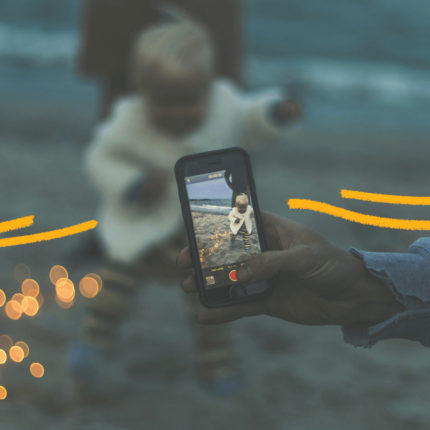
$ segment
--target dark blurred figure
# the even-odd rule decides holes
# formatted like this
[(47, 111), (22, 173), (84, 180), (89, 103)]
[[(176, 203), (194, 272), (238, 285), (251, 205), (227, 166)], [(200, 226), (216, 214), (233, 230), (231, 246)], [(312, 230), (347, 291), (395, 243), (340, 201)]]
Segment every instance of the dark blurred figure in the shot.
[[(113, 102), (118, 98), (132, 91), (132, 86), (129, 74), (129, 62), (132, 46), (137, 35), (145, 28), (158, 22), (163, 19), (163, 13), (160, 7), (165, 6), (165, 2), (150, 0), (84, 0), (81, 50), (79, 60), (79, 70), (82, 75), (99, 79), (102, 86), (102, 95), (101, 116), (106, 118)], [(241, 12), (241, 0), (172, 0), (167, 3), (182, 9), (207, 27), (213, 39), (217, 55), (217, 75), (240, 82), (242, 49), (241, 48), (242, 19)]]

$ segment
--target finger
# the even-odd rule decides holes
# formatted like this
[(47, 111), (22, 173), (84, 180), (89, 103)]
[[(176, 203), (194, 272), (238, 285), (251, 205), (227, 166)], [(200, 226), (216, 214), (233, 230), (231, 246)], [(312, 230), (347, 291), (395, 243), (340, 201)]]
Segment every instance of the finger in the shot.
[(185, 277), (181, 283), (181, 287), (184, 292), (188, 294), (197, 292), (197, 286), (194, 274), (190, 274), (186, 278)]
[(192, 268), (192, 260), (190, 252), (188, 245), (187, 247), (183, 248), (178, 255), (176, 260), (176, 264), (179, 270), (184, 271), (186, 271)]
[(305, 272), (307, 267), (313, 263), (312, 256), (312, 251), (310, 247), (306, 246), (298, 246), (293, 249), (289, 249), (280, 251), (267, 251), (251, 259), (243, 266), (238, 270), (237, 274), (239, 282), (256, 282), (273, 278), (281, 272), (293, 275), (297, 275)]
[(258, 301), (254, 302), (246, 303), (239, 305), (211, 309), (199, 304), (197, 314), (197, 319), (199, 323), (207, 325), (224, 323), (233, 321), (245, 317), (263, 314), (265, 310), (265, 306), (264, 302)]

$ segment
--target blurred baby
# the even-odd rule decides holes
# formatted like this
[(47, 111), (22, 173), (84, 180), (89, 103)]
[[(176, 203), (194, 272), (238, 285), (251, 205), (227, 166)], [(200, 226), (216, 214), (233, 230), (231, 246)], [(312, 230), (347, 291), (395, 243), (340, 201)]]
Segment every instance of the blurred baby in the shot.
[[(138, 38), (134, 51), (132, 70), (136, 85), (136, 93), (117, 102), (110, 117), (97, 129), (86, 156), (86, 169), (100, 197), (97, 232), (106, 257), (106, 263), (102, 273), (104, 288), (90, 304), (84, 323), (84, 342), (72, 352), (70, 361), (77, 375), (96, 377), (99, 366), (98, 358), (91, 361), (92, 351), (114, 351), (114, 334), (120, 323), (129, 313), (132, 295), (141, 277), (139, 270), (145, 260), (156, 250), (161, 250), (162, 260), (171, 262), (161, 265), (164, 272), (172, 272), (176, 249), (172, 252), (172, 243), (180, 247), (183, 227), (173, 170), (175, 163), (180, 157), (192, 153), (234, 146), (250, 147), (281, 139), (286, 127), (301, 115), (298, 106), (280, 91), (270, 91), (251, 96), (244, 94), (231, 82), (215, 77), (215, 57), (211, 39), (205, 29), (187, 18), (149, 28)], [(224, 335), (217, 335), (216, 330), (221, 333), (222, 328), (216, 328), (206, 349), (216, 348), (222, 352), (212, 354), (204, 352), (200, 355), (207, 365), (204, 379), (226, 381), (232, 378), (231, 354), (227, 351), (229, 347)], [(200, 336), (202, 345), (208, 342), (206, 334)], [(96, 363), (90, 371), (86, 369), (91, 362)], [(241, 212), (239, 206), (236, 213), (245, 218)]]

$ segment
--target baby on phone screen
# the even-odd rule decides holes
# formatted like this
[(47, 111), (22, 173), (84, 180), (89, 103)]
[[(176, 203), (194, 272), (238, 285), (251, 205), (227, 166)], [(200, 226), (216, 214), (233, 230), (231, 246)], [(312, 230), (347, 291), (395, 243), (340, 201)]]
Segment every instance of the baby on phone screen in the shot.
[(230, 222), (230, 246), (232, 246), (238, 234), (242, 237), (245, 252), (250, 252), (250, 246), (249, 237), (252, 231), (252, 220), (253, 210), (249, 203), (249, 199), (246, 193), (238, 194), (235, 200), (235, 205), (228, 215), (228, 218)]

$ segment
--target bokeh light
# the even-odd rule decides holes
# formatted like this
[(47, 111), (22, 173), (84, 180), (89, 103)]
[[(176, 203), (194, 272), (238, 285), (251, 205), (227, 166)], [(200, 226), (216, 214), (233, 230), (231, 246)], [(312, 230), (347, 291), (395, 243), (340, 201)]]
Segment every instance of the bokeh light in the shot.
[(7, 391), (5, 387), (4, 386), (0, 386), (0, 400), (2, 400), (6, 399), (7, 395)]
[(97, 281), (98, 285), (98, 292), (102, 291), (103, 283), (101, 276), (95, 273), (88, 273), (90, 274), (85, 275), (93, 278)]
[(39, 285), (34, 279), (29, 278), (23, 281), (21, 286), (21, 290), (25, 297), (26, 296), (30, 296), (36, 298), (38, 295), (40, 290)]
[(11, 300), (6, 303), (5, 310), (6, 314), (9, 318), (13, 320), (17, 320), (21, 318), (22, 314), (22, 311), (21, 304), (15, 300)]
[(56, 287), (56, 292), (57, 298), (61, 301), (65, 303), (69, 303), (73, 301), (75, 296), (75, 290), (73, 282), (70, 279), (66, 278), (61, 278), (57, 280)]
[(30, 297), (25, 296), (23, 300), (21, 305), (22, 309), (22, 313), (23, 312), (28, 316), (32, 317), (36, 315), (38, 313), (39, 309), (39, 304), (35, 297), (28, 296)]
[(9, 356), (11, 360), (18, 363), (22, 362), (25, 356), (24, 350), (19, 346), (17, 345), (15, 345), (11, 347), (9, 351)]
[(99, 284), (95, 278), (91, 276), (87, 275), (86, 276), (82, 278), (79, 284), (79, 290), (83, 297), (88, 298), (90, 299), (95, 297), (98, 294), (99, 290)]
[(39, 305), (39, 309), (43, 306), (44, 302), (44, 297), (42, 293), (40, 291), (36, 299), (37, 300)]
[(24, 295), (20, 293), (16, 293), (12, 295), (11, 301), (15, 301), (19, 303), (21, 305), (24, 298)]
[(7, 359), (7, 353), (2, 349), (0, 349), (0, 364), (2, 364), (6, 363)]
[(57, 305), (63, 309), (70, 309), (74, 304), (74, 300), (73, 300), (69, 302), (64, 302), (62, 301), (56, 296), (55, 300)]
[(45, 373), (44, 367), (41, 363), (35, 362), (30, 365), (30, 372), (33, 377), (38, 378), (42, 378), (44, 375), (44, 371)]
[(0, 307), (1, 307), (5, 304), (6, 300), (6, 295), (2, 289), (0, 289)]
[(22, 283), (25, 279), (30, 278), (31, 274), (31, 269), (27, 265), (23, 263), (18, 263), (14, 268), (14, 278), (18, 283)]
[(68, 273), (66, 269), (62, 266), (58, 265), (55, 265), (50, 269), (49, 278), (51, 282), (55, 287), (59, 279), (64, 278), (68, 278)]
[(22, 341), (17, 341), (15, 345), (21, 348), (24, 352), (24, 358), (26, 358), (29, 354), (30, 350), (28, 344), (26, 342)]

